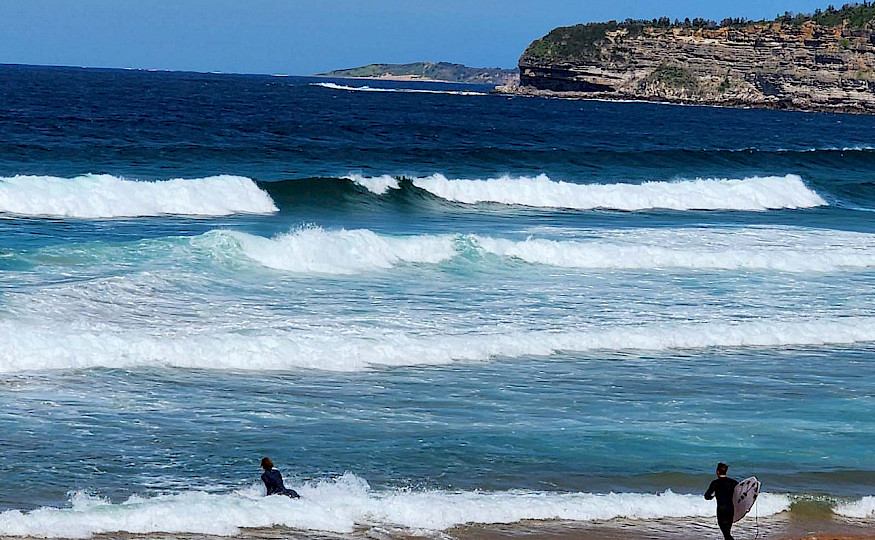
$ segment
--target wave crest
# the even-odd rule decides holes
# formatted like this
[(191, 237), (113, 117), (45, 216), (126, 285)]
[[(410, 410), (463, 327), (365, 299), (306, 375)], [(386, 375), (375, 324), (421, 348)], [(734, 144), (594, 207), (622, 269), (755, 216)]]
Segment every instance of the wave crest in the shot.
[(849, 270), (875, 267), (875, 254), (871, 249), (875, 235), (854, 232), (770, 227), (708, 230), (692, 229), (642, 229), (631, 231), (598, 231), (598, 237), (584, 240), (561, 240), (530, 238), (518, 240), (476, 235), (448, 234), (398, 237), (378, 234), (366, 229), (329, 231), (316, 227), (306, 227), (271, 239), (239, 232), (214, 231), (191, 241), (197, 246), (212, 244), (220, 246), (236, 245), (243, 256), (266, 267), (299, 273), (351, 275), (371, 271), (388, 269), (403, 263), (438, 264), (472, 252), (523, 261), (527, 263), (568, 268), (651, 270), (670, 268), (698, 270), (766, 270), (798, 273)]
[(176, 179), (160, 181), (134, 181), (110, 175), (87, 174), (73, 178), (22, 175), (0, 178), (0, 213), (33, 216), (51, 216), (90, 219), (170, 215), (219, 216), (240, 213), (270, 213), (278, 211), (272, 199), (249, 178), (225, 175), (194, 179)]
[(840, 502), (834, 509), (835, 513), (847, 517), (864, 519), (875, 518), (875, 496), (865, 496), (859, 500), (853, 501)]
[[(640, 184), (579, 184), (551, 180), (545, 173), (534, 177), (515, 177), (505, 176), (483, 180), (449, 179), (440, 173), (431, 176), (411, 179), (414, 186), (446, 200), (468, 204), (493, 203), (534, 207), (587, 210), (602, 209), (637, 211), (652, 209), (687, 210), (727, 210), (760, 211), (780, 209), (809, 208), (828, 204), (818, 194), (807, 187), (798, 175), (755, 177), (740, 179), (701, 179), (666, 182), (647, 182)], [(390, 176), (368, 177), (360, 175), (349, 175), (345, 177), (379, 195), (399, 187), (398, 180)]]
[(558, 240), (530, 238), (524, 241), (478, 236), (473, 241), (480, 249), (498, 256), (518, 259), (528, 263), (570, 268), (593, 269), (629, 269), (652, 270), (664, 268), (719, 270), (766, 270), (798, 273), (805, 272), (824, 272), (875, 267), (875, 253), (869, 248), (875, 241), (875, 234), (836, 231), (800, 230), (767, 227), (723, 230), (673, 229), (641, 229), (633, 231), (602, 231), (602, 238), (587, 240)]
[(210, 233), (237, 242), (243, 254), (248, 258), (268, 268), (303, 273), (333, 274), (346, 275), (391, 268), (401, 263), (439, 263), (455, 256), (454, 237), (449, 235), (406, 237), (383, 236), (366, 229), (352, 230), (326, 231), (318, 227), (307, 227), (272, 238), (267, 238), (240, 232), (223, 231)]

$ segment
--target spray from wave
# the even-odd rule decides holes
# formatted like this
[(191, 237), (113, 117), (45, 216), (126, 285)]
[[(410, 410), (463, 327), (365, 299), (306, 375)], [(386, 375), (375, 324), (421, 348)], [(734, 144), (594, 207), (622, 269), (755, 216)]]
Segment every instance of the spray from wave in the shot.
[[(362, 479), (348, 472), (340, 478), (294, 486), (302, 495), (301, 499), (291, 500), (284, 497), (263, 497), (261, 489), (254, 487), (227, 494), (192, 492), (151, 497), (134, 496), (119, 504), (81, 493), (73, 494), (69, 508), (44, 507), (28, 513), (12, 510), (0, 513), (0, 536), (23, 536), (85, 538), (102, 533), (125, 532), (139, 534), (162, 532), (231, 536), (240, 534), (242, 528), (288, 527), (293, 529), (351, 533), (358, 527), (399, 527), (409, 531), (442, 531), (454, 526), (473, 523), (492, 524), (514, 523), (523, 520), (553, 520), (586, 521), (622, 518), (645, 520), (665, 518), (705, 517), (713, 514), (713, 504), (697, 495), (677, 494), (669, 491), (659, 494), (619, 493), (602, 494), (519, 491), (484, 492), (457, 491), (374, 490)], [(789, 509), (790, 499), (784, 495), (762, 494), (757, 502), (760, 516), (773, 515)]]
[(110, 175), (89, 174), (72, 178), (63, 178), (47, 176), (19, 176), (0, 178), (0, 213), (30, 216), (53, 216), (89, 219), (170, 215), (205, 216), (219, 216), (240, 213), (270, 213), (279, 211), (270, 197), (249, 178), (225, 175), (194, 179), (175, 179), (163, 181), (134, 181)]
[(484, 96), (489, 94), (484, 92), (468, 91), (443, 90), (405, 88), (386, 88), (363, 86), (350, 86), (327, 82), (319, 82), (317, 83), (310, 83), (311, 85), (336, 90), (367, 92), (404, 93), (446, 94), (451, 95), (476, 96)]
[[(544, 174), (533, 177), (515, 177), (505, 176), (483, 180), (449, 179), (440, 173), (429, 176), (410, 180), (414, 186), (446, 200), (468, 204), (493, 203), (534, 207), (576, 209), (582, 210), (603, 209), (634, 211), (653, 209), (688, 210), (730, 210), (761, 211), (779, 209), (809, 208), (828, 204), (825, 200), (807, 187), (798, 175), (759, 177), (736, 179), (700, 179), (669, 182), (648, 182), (641, 184), (578, 184), (552, 180)], [(353, 174), (344, 177), (379, 195), (400, 187), (399, 180), (390, 176), (368, 177)]]

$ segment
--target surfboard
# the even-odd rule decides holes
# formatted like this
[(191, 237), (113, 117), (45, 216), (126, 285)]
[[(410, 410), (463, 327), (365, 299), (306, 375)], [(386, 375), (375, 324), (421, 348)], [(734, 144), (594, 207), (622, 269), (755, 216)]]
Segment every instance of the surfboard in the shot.
[(733, 493), (734, 515), (733, 522), (737, 522), (741, 519), (750, 511), (758, 496), (761, 483), (754, 477), (750, 477), (740, 482), (735, 488)]

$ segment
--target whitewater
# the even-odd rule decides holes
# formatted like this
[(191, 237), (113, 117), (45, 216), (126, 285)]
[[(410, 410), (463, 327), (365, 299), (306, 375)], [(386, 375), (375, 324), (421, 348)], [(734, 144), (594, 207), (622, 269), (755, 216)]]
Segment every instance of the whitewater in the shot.
[[(278, 497), (265, 498), (263, 486), (253, 486), (228, 494), (193, 492), (147, 498), (134, 497), (117, 504), (83, 493), (73, 494), (68, 508), (44, 508), (28, 513), (14, 511), (0, 512), (0, 534), (7, 536), (32, 536), (48, 538), (87, 538), (96, 534), (117, 532), (146, 533), (195, 533), (222, 536), (238, 536), (243, 528), (263, 528), (281, 526), (302, 530), (350, 533), (360, 526), (392, 526), (411, 531), (442, 531), (454, 526), (475, 523), (495, 524), (517, 522), (524, 519), (589, 521), (619, 518), (648, 519), (708, 516), (712, 506), (699, 497), (666, 492), (654, 495), (527, 492), (523, 491), (493, 492), (455, 492), (392, 490), (382, 491), (372, 490), (367, 482), (350, 472), (336, 479), (305, 483), (296, 487), (303, 497), (294, 501)], [(790, 502), (786, 495), (763, 495), (759, 511), (766, 517), (787, 510)]]
[(62, 178), (49, 176), (19, 175), (11, 177), (0, 177), (0, 213), (33, 216), (50, 216), (80, 218), (108, 218), (169, 215), (219, 216), (237, 213), (272, 213), (278, 210), (269, 196), (257, 187), (251, 179), (237, 176), (224, 175), (192, 179), (174, 179), (150, 182), (132, 180), (104, 174), (89, 174), (70, 178)]
[[(550, 208), (589, 209), (608, 209), (632, 211), (660, 208), (676, 210), (763, 210), (789, 208), (809, 208), (828, 204), (825, 200), (807, 187), (798, 175), (755, 177), (740, 179), (699, 179), (668, 182), (646, 182), (639, 184), (581, 184), (551, 180), (545, 173), (534, 177), (515, 177), (505, 176), (483, 180), (449, 179), (440, 173), (412, 180), (414, 186), (447, 200), (471, 204), (486, 202)], [(390, 176), (364, 177), (360, 175), (348, 175), (348, 179), (365, 187), (376, 194), (384, 194), (388, 189), (399, 189), (399, 180)]]
[[(496, 534), (569, 537), (698, 538), (716, 533), (713, 502), (701, 498), (720, 460), (736, 479), (757, 475), (764, 488), (753, 516), (736, 524), (738, 537), (792, 538), (801, 522), (820, 535), (854, 534), (872, 527), (875, 475), (872, 465), (875, 353), (875, 156), (872, 117), (496, 96), (483, 86), (380, 81), (357, 83), (315, 78), (0, 66), (0, 460), (0, 536), (59, 538), (159, 535), (178, 540), (193, 535), (324, 538), (482, 537)], [(258, 463), (269, 455), (301, 499), (264, 497)]]

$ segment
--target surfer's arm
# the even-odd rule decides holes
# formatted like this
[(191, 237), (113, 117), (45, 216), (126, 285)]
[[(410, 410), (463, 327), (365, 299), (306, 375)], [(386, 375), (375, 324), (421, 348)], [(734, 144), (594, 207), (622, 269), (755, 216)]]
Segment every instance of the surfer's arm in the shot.
[(713, 499), (715, 491), (715, 487), (713, 481), (709, 486), (708, 490), (704, 493), (704, 499), (709, 500)]

